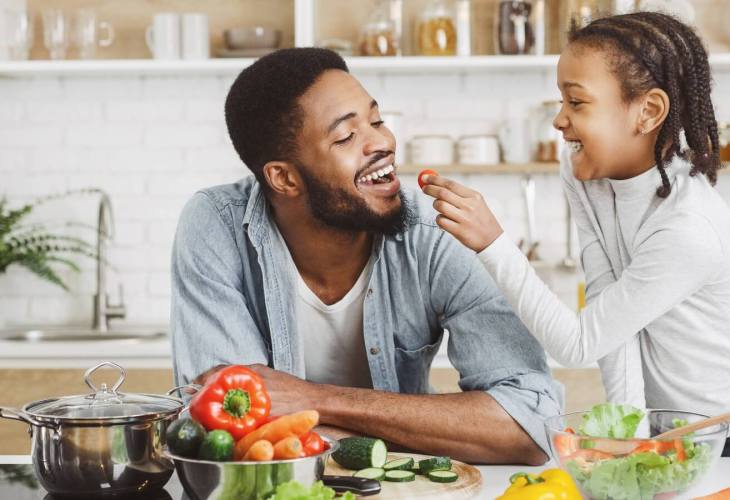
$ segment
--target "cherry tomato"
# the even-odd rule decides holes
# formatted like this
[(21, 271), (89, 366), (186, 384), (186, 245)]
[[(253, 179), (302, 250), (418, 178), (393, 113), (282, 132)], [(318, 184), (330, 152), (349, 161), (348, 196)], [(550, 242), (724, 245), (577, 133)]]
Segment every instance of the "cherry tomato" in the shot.
[(423, 176), (428, 175), (433, 175), (435, 176), (439, 174), (435, 171), (431, 169), (425, 169), (420, 172), (418, 176), (418, 183), (420, 188), (424, 187), (425, 183), (423, 180)]
[(311, 431), (300, 438), (303, 446), (304, 452), (307, 456), (311, 456), (316, 455), (322, 453), (325, 449), (325, 442), (315, 431)]

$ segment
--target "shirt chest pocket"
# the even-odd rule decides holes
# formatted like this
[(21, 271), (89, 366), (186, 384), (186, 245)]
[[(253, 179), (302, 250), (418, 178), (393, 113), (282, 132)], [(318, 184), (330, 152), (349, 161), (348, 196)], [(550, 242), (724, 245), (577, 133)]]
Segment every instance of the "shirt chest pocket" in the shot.
[(424, 345), (416, 349), (407, 349), (395, 346), (395, 357), (396, 369), (400, 386), (402, 392), (416, 394), (430, 392), (429, 381), (429, 373), (432, 362), (441, 344), (441, 338), (433, 343)]

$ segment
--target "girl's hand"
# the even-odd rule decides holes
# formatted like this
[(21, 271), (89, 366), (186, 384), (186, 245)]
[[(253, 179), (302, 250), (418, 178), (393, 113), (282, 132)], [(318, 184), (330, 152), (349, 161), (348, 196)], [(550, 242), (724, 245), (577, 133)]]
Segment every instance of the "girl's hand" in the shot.
[(456, 238), (463, 244), (478, 253), (487, 247), (502, 234), (503, 230), (484, 200), (481, 194), (449, 179), (436, 175), (426, 175), (421, 178), (424, 183), (423, 192), (435, 198), (433, 206), (439, 213), (436, 220), (437, 224)]

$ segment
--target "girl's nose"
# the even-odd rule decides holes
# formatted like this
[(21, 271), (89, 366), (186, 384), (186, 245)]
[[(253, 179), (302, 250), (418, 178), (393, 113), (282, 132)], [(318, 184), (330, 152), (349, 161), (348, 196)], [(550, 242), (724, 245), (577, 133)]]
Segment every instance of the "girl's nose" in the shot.
[(558, 114), (554, 117), (553, 124), (554, 128), (561, 131), (569, 127), (569, 121), (564, 111), (565, 106), (563, 105), (560, 110)]

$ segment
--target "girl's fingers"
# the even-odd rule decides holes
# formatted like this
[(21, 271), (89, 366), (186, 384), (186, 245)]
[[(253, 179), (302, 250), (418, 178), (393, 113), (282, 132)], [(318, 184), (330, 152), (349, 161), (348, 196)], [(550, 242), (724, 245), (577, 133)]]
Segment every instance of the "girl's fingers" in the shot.
[(433, 204), (434, 209), (446, 217), (454, 221), (459, 222), (463, 222), (464, 218), (463, 214), (460, 209), (450, 203), (440, 199), (436, 199)]
[(443, 187), (427, 184), (423, 189), (424, 193), (437, 199), (438, 200), (442, 200), (456, 207), (462, 208), (464, 205), (464, 199), (457, 194)]
[(428, 185), (441, 187), (462, 197), (471, 197), (474, 193), (472, 190), (452, 180), (442, 176), (436, 175), (426, 175), (421, 179)]

